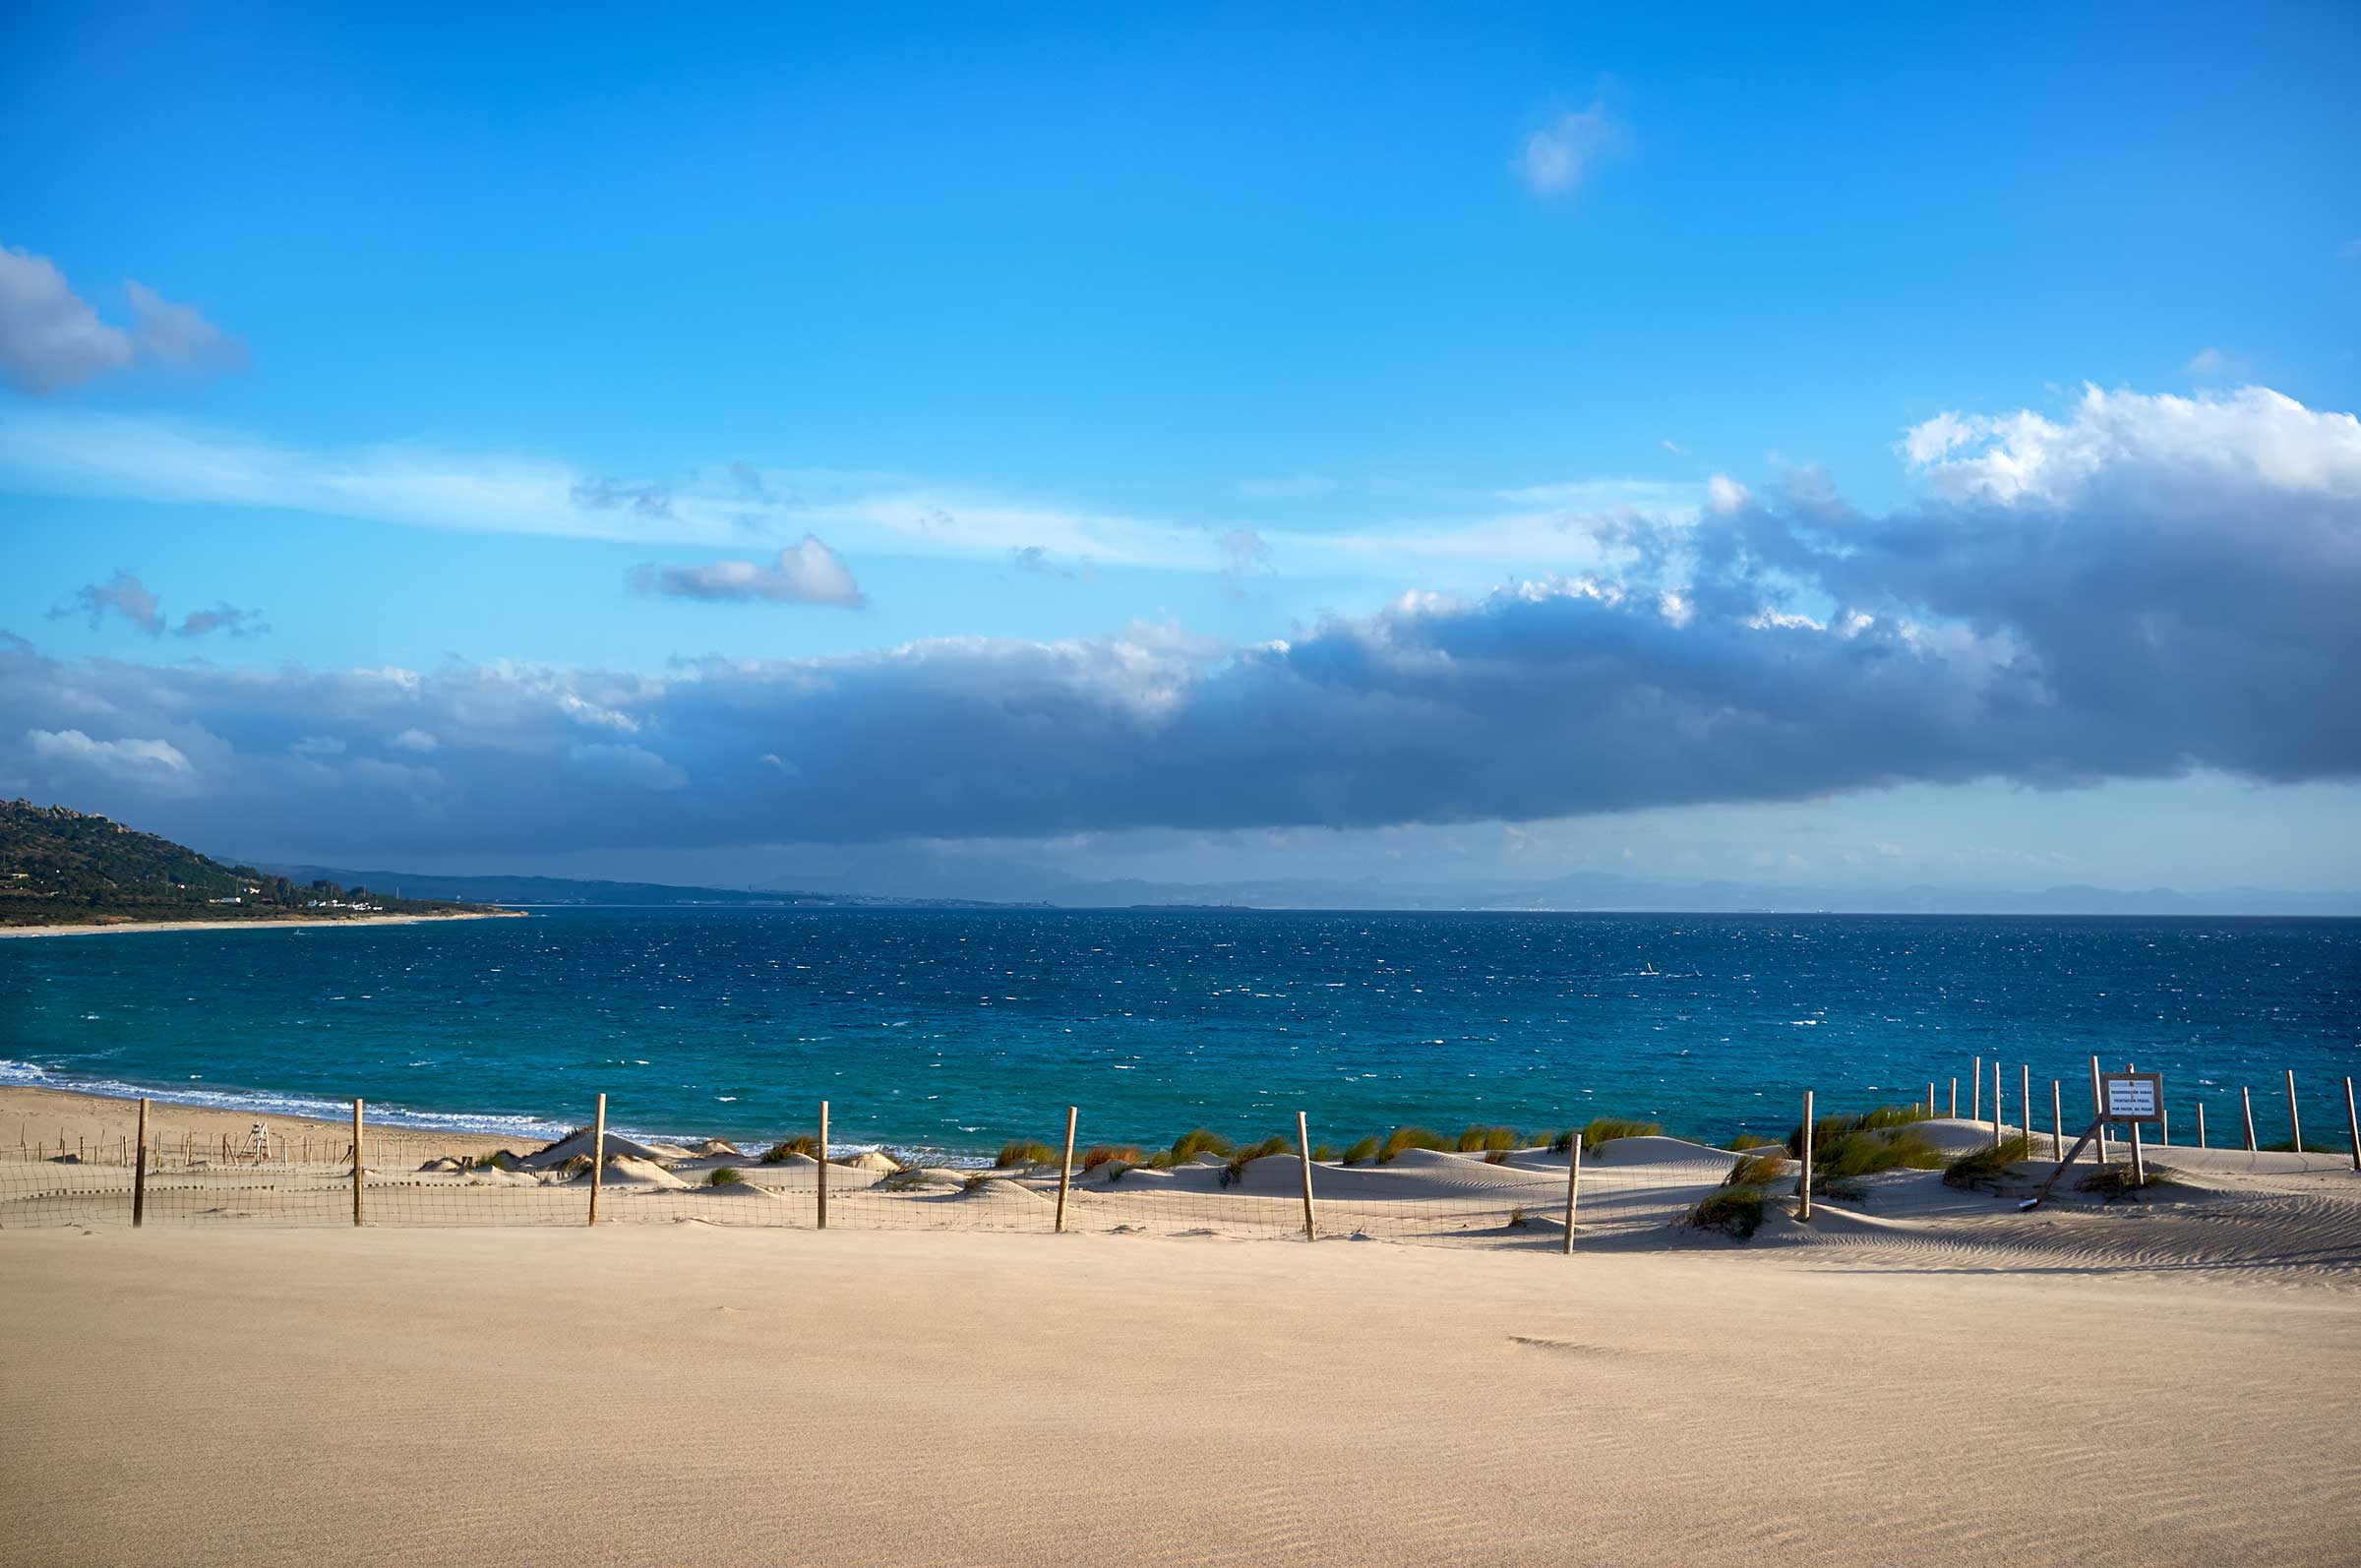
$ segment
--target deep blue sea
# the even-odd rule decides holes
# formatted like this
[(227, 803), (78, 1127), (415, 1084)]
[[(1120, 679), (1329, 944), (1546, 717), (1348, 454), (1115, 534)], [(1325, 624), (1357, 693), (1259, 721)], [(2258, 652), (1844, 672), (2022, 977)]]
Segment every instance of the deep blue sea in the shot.
[(619, 1129), (756, 1138), (809, 1128), (825, 1097), (837, 1141), (973, 1155), (1015, 1135), (1052, 1136), (1075, 1102), (1084, 1140), (1164, 1141), (1194, 1124), (1262, 1137), (1308, 1112), (1315, 1138), (1338, 1142), (1403, 1122), (1558, 1127), (1600, 1114), (1642, 1116), (1708, 1139), (1789, 1127), (1807, 1084), (1828, 1110), (1913, 1099), (1959, 1075), (1964, 1112), (1971, 1057), (2002, 1058), (2013, 1118), (2019, 1063), (2088, 1099), (2088, 1056), (2163, 1071), (2176, 1125), (2202, 1096), (2217, 1139), (2235, 1124), (2236, 1086), (2252, 1084), (2265, 1141), (2286, 1136), (2280, 1072), (2297, 1070), (2309, 1129), (2342, 1130), (2341, 1077), (2361, 1067), (2361, 921), (1161, 912), (633, 910), (540, 912), (526, 919), (335, 930), (151, 934), (0, 941), (0, 1079), (333, 1115), (353, 1094), (387, 1118), (544, 1135), (586, 1120), (601, 1090)]

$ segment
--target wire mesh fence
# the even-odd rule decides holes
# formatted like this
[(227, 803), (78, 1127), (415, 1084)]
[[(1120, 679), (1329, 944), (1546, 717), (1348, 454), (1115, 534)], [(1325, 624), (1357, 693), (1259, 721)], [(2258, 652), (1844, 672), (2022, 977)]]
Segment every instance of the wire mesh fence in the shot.
[[(1573, 1135), (1522, 1146), (1492, 1129), (1452, 1141), (1414, 1134), (1379, 1148), (1317, 1149), (1290, 1137), (1242, 1147), (1197, 1132), (1149, 1152), (1125, 1143), (1061, 1149), (1020, 1140), (992, 1168), (942, 1166), (868, 1151), (822, 1158), (817, 1138), (803, 1134), (757, 1150), (716, 1140), (677, 1145), (584, 1127), (538, 1149), (454, 1154), (431, 1133), (363, 1131), (357, 1181), (351, 1139), (311, 1124), (258, 1130), (250, 1140), (170, 1132), (151, 1137), (144, 1165), (134, 1138), (0, 1150), (0, 1225), (568, 1226), (663, 1223), (913, 1231), (1079, 1232), (1282, 1238), (1344, 1237), (1429, 1242), (1557, 1245), (1564, 1239)], [(1733, 1157), (1673, 1139), (1636, 1138), (1590, 1154), (1583, 1167), (1579, 1221), (1585, 1236), (1671, 1222), (1723, 1178)]]
[[(242, 1136), (159, 1124), (145, 1138), (86, 1132), (0, 1149), (0, 1228), (72, 1225), (478, 1227), (655, 1223), (914, 1231), (1074, 1232), (1280, 1238), (1351, 1237), (1423, 1244), (1565, 1247), (1571, 1199), (1576, 1236), (1591, 1246), (1680, 1222), (1731, 1176), (1743, 1156), (1607, 1118), (1539, 1138), (1483, 1126), (1447, 1137), (1410, 1127), (1337, 1146), (1315, 1142), (1315, 1120), (1242, 1146), (1198, 1130), (1164, 1146), (1073, 1141), (1013, 1140), (990, 1169), (829, 1149), (823, 1106), (815, 1131), (755, 1148), (719, 1140), (674, 1143), (605, 1129), (601, 1119), (537, 1148), (493, 1149), (486, 1138), (359, 1121), (357, 1171), (353, 1130), (316, 1121), (256, 1123)], [(2029, 1069), (2019, 1069), (2005, 1118), (1995, 1075), (1986, 1123), (1944, 1117), (1958, 1139), (2030, 1131), (2035, 1155), (2064, 1142), (2056, 1080), (2036, 1098)], [(1785, 1194), (1801, 1173), (1786, 1149), (1768, 1143), (1745, 1175), (1763, 1192)], [(1934, 1084), (1923, 1101), (1862, 1116), (1824, 1118), (1821, 1130), (1839, 1136), (1888, 1116), (1938, 1117)], [(2335, 1106), (2361, 1171), (2361, 1127), (2346, 1097)]]

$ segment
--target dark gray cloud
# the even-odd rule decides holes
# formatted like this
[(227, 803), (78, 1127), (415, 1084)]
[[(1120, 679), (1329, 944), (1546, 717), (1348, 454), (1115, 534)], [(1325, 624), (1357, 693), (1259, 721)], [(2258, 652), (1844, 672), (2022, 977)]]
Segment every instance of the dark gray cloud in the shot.
[(218, 603), (212, 608), (188, 613), (174, 630), (174, 635), (184, 638), (198, 638), (219, 632), (232, 637), (241, 638), (267, 633), (270, 629), (259, 610), (234, 607), (226, 603)]
[[(120, 570), (106, 582), (81, 586), (69, 600), (48, 612), (51, 619), (83, 615), (91, 629), (96, 631), (110, 615), (118, 615), (151, 636), (160, 636), (168, 625), (159, 597), (131, 573)], [(270, 632), (259, 610), (234, 607), (224, 602), (185, 615), (172, 633), (180, 638), (198, 638), (219, 632), (240, 639)]]
[(106, 323), (72, 287), (50, 259), (0, 245), (0, 376), (22, 391), (36, 394), (55, 392), (142, 361), (206, 373), (242, 369), (248, 360), (244, 344), (206, 319), (193, 307), (172, 301), (134, 280), (124, 285), (133, 320), (129, 330)]
[[(1685, 804), (1782, 801), (1903, 784), (2001, 778), (2048, 788), (2214, 768), (2268, 782), (2360, 778), (2361, 560), (2361, 426), (2320, 415), (2325, 448), (2288, 466), (2286, 431), (2231, 461), (2166, 462), (2118, 429), (2092, 460), (2089, 430), (1926, 437), (1918, 460), (1935, 496), (1895, 515), (1858, 514), (1812, 475), (1766, 499), (1729, 487), (1694, 525), (1629, 531), (1622, 580), (1527, 582), (1469, 603), (1412, 594), (1378, 614), (1327, 619), (1287, 641), (1238, 649), (1152, 626), (1068, 643), (955, 636), (851, 656), (787, 661), (708, 660), (655, 676), (454, 665), (428, 673), (158, 668), (0, 650), (0, 788), (107, 810), (207, 844), (251, 844), (261, 822), (288, 849), (525, 851), (1307, 825), (1347, 827), (1545, 817)], [(339, 754), (289, 752), (313, 736), (342, 741)]]
[(91, 630), (97, 630), (110, 614), (118, 615), (151, 636), (161, 634), (165, 625), (158, 598), (136, 576), (120, 569), (106, 582), (83, 585), (70, 600), (48, 611), (51, 620), (83, 614)]

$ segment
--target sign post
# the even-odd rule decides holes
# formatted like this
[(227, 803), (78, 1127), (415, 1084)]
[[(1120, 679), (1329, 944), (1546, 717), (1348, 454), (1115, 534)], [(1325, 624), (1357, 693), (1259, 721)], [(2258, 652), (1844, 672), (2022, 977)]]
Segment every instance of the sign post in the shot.
[(2071, 1150), (2061, 1159), (2035, 1194), (2019, 1205), (2021, 1211), (2036, 1208), (2047, 1198), (2062, 1174), (2093, 1139), (2102, 1137), (2107, 1121), (2128, 1122), (2135, 1128), (2132, 1150), (2135, 1187), (2145, 1187), (2145, 1171), (2137, 1130), (2139, 1124), (2161, 1121), (2163, 1090), (2160, 1074), (2128, 1071), (2119, 1073), (2109, 1072), (2094, 1074), (2094, 1118)]

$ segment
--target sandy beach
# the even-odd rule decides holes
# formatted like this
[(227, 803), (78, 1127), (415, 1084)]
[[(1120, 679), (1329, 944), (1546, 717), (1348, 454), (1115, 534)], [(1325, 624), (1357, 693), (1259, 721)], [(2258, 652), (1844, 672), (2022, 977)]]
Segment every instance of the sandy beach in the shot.
[[(151, 1178), (148, 1227), (130, 1230), (122, 1167), (28, 1159), (20, 1134), (120, 1136), (131, 1103), (21, 1088), (0, 1092), (1, 1562), (195, 1563), (422, 1563), (503, 1554), (625, 1565), (709, 1559), (966, 1565), (1064, 1557), (1145, 1564), (1711, 1563), (2333, 1563), (2357, 1560), (2348, 1523), (2361, 1506), (2361, 1182), (2346, 1155), (2150, 1148), (2175, 1184), (2121, 1203), (2063, 1186), (2030, 1215), (2014, 1201), (2048, 1166), (2026, 1161), (1999, 1191), (1959, 1189), (1930, 1169), (1881, 1172), (1800, 1217), (1783, 1194), (1745, 1242), (1677, 1223), (1737, 1157), (1668, 1136), (1611, 1138), (1588, 1155), (1573, 1254), (1563, 1253), (1564, 1155), (1405, 1152), (1383, 1168), (1315, 1166), (1321, 1241), (1301, 1240), (1301, 1166), (1289, 1155), (1076, 1177), (1066, 1235), (1051, 1235), (1056, 1171), (896, 1173), (877, 1155), (830, 1168), (831, 1229), (814, 1229), (816, 1165), (615, 1140), (596, 1230), (567, 1143), (511, 1172), (454, 1169), (446, 1159), (507, 1142), (410, 1128), (364, 1172), (369, 1228), (350, 1226), (351, 1171), (332, 1159), (224, 1163), (211, 1149), (252, 1124), (247, 1115), (157, 1106), (151, 1132), (195, 1148)], [(1988, 1126), (1941, 1117), (1914, 1129), (1946, 1150), (1976, 1148)], [(328, 1142), (336, 1124), (274, 1118), (274, 1134)]]
[[(68, 1148), (101, 1166), (122, 1163), (137, 1132), (138, 1101), (32, 1087), (0, 1087), (0, 1150), (12, 1155), (27, 1148), (52, 1154)], [(292, 1136), (299, 1148), (341, 1151), (349, 1141), (349, 1122), (335, 1119), (182, 1105), (151, 1101), (150, 1137), (159, 1155), (186, 1145), (201, 1149), (217, 1147), (223, 1138), (243, 1143), (257, 1119), (265, 1122), (279, 1142)], [(519, 1138), (372, 1123), (367, 1136), (386, 1150), (386, 1161), (413, 1163), (443, 1156), (484, 1155), (527, 1141)]]
[(2361, 1505), (2361, 1312), (2350, 1291), (2225, 1272), (2173, 1253), (2097, 1267), (1996, 1268), (1976, 1254), (1867, 1246), (1563, 1258), (1369, 1245), (1284, 1245), (1126, 1236), (984, 1236), (732, 1231), (696, 1226), (561, 1232), (46, 1232), (0, 1235), (7, 1485), (0, 1487), (0, 1561), (402, 1564), (484, 1559), (647, 1564), (731, 1559), (770, 1562), (1479, 1563), (2335, 1563), (2355, 1560), (2350, 1522)]
[(399, 914), (319, 918), (189, 920), (145, 922), (127, 921), (30, 926), (0, 926), (0, 938), (90, 935), (134, 933), (298, 930), (375, 926), (398, 926), (469, 920), (524, 917), (524, 910), (489, 909), (435, 915)]

